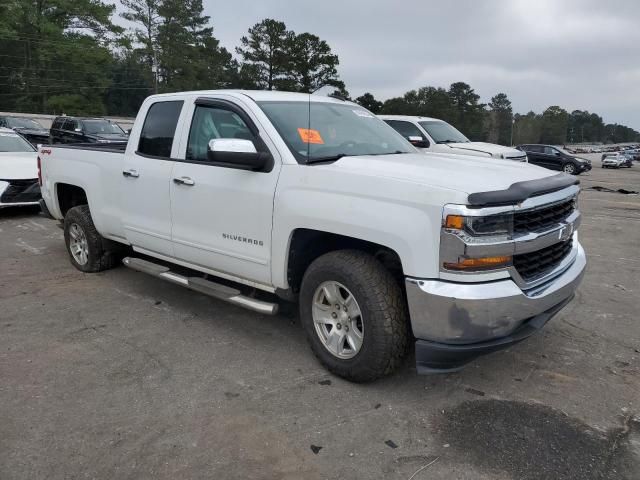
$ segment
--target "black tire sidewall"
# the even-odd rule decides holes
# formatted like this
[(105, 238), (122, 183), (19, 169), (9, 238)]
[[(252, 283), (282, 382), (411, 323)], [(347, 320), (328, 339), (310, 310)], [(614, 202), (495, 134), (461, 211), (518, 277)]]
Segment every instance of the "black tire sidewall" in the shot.
[[(82, 206), (74, 207), (69, 210), (65, 216), (64, 221), (64, 234), (65, 244), (71, 263), (79, 270), (88, 273), (102, 271), (101, 260), (105, 253), (102, 247), (102, 239), (95, 227), (91, 218), (88, 206), (84, 205)], [(72, 224), (77, 224), (83, 231), (87, 240), (88, 248), (88, 260), (86, 264), (82, 265), (77, 262), (70, 251), (70, 235), (69, 230)]]
[[(351, 381), (364, 382), (373, 380), (387, 373), (390, 353), (385, 345), (389, 332), (385, 325), (384, 314), (376, 306), (375, 291), (370, 290), (371, 285), (361, 278), (356, 271), (351, 271), (347, 268), (341, 268), (340, 264), (336, 262), (319, 261), (310, 267), (304, 277), (299, 297), (301, 323), (314, 353), (319, 359), (330, 371)], [(352, 359), (340, 359), (327, 350), (319, 338), (313, 321), (312, 310), (314, 295), (318, 286), (327, 281), (333, 281), (338, 282), (347, 288), (354, 296), (360, 309), (364, 328), (363, 343), (361, 349)], [(385, 268), (380, 265), (380, 269)]]
[[(572, 163), (568, 163), (563, 166), (563, 170), (564, 172), (572, 175), (576, 175), (578, 170), (576, 166)], [(568, 173), (565, 169), (569, 166), (572, 167), (573, 171), (569, 172)]]

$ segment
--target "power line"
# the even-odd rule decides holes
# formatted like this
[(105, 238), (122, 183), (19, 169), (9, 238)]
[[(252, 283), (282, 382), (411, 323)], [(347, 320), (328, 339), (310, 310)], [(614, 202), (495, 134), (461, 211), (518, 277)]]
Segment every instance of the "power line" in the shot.
[[(0, 93), (0, 96), (6, 97), (7, 96), (23, 97), (26, 96), (38, 96), (46, 94), (56, 95), (77, 93), (77, 88), (72, 90), (54, 91), (43, 91), (31, 93)], [(137, 88), (129, 87), (120, 87), (111, 89), (107, 88), (97, 88), (98, 90), (104, 90), (127, 91), (127, 90), (136, 91), (146, 90), (149, 91), (154, 89), (150, 87), (141, 87)], [(85, 87), (80, 87), (80, 89), (88, 89)], [(92, 89), (97, 89), (92, 87)]]

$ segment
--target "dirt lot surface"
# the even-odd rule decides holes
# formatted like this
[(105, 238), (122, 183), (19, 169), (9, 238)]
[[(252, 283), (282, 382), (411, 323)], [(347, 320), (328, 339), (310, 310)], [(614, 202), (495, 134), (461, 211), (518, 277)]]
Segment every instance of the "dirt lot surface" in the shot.
[(56, 223), (29, 211), (0, 211), (0, 479), (295, 479), (640, 479), (640, 279), (640, 197), (590, 190), (594, 186), (640, 190), (640, 163), (631, 169), (602, 170), (597, 159), (592, 172), (583, 176), (581, 240), (589, 256), (588, 272), (575, 300), (538, 335), (510, 349), (479, 359), (460, 373), (437, 376), (417, 376), (411, 357), (397, 374), (367, 386), (351, 384), (328, 374), (311, 355), (295, 315), (261, 316), (124, 268), (88, 276), (71, 267)]

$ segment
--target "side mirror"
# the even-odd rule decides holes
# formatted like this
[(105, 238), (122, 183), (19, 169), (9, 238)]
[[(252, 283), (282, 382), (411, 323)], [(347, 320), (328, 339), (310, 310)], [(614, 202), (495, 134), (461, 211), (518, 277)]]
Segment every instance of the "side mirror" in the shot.
[(211, 139), (208, 144), (207, 156), (209, 161), (232, 167), (254, 171), (263, 170), (272, 158), (270, 154), (257, 151), (252, 141), (243, 139)]
[(424, 139), (420, 136), (408, 136), (407, 139), (413, 146), (420, 148), (427, 148), (431, 145), (430, 144), (428, 140)]

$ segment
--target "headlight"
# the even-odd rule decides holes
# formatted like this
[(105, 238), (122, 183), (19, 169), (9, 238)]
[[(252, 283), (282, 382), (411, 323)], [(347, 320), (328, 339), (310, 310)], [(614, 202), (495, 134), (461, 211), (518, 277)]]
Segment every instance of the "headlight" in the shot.
[(454, 230), (463, 231), (475, 237), (498, 236), (506, 236), (511, 237), (513, 230), (513, 214), (509, 213), (505, 214), (500, 214), (485, 216), (471, 217), (467, 217), (459, 215), (448, 215), (446, 219), (444, 227), (450, 230)]

